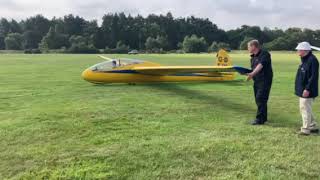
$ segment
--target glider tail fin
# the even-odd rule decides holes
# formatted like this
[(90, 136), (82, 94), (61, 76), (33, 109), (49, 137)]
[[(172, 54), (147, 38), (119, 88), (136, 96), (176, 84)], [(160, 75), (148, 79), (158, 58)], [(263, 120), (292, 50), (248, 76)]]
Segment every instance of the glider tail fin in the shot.
[(230, 66), (234, 65), (232, 63), (232, 61), (226, 50), (222, 49), (218, 51), (217, 56), (217, 66)]
[[(222, 49), (218, 51), (217, 56), (217, 66), (233, 66), (232, 61), (226, 50)], [(222, 73), (224, 77), (228, 77), (230, 81), (235, 79), (235, 73), (233, 72), (226, 72)]]

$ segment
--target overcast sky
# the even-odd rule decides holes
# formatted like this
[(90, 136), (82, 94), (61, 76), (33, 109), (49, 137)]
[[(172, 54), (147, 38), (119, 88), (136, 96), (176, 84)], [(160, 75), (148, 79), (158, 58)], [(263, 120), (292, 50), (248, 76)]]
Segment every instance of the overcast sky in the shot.
[(49, 18), (54, 16), (59, 17), (71, 13), (82, 16), (87, 19), (96, 19), (100, 22), (103, 15), (109, 12), (123, 12), (134, 15), (140, 14), (145, 16), (151, 13), (158, 14), (165, 14), (170, 11), (176, 17), (184, 17), (192, 15), (208, 18), (218, 25), (220, 28), (229, 29), (239, 27), (244, 24), (251, 25), (258, 25), (262, 27), (278, 28), (297, 27), (320, 29), (320, 0), (0, 0), (0, 17), (20, 19), (37, 14), (42, 14)]

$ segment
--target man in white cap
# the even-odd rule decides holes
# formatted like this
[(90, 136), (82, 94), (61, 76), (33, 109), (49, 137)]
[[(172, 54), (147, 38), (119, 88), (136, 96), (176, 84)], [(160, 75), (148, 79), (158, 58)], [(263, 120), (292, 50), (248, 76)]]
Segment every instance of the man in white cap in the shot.
[(296, 77), (295, 86), (295, 93), (300, 99), (300, 112), (302, 116), (303, 125), (299, 134), (302, 135), (309, 135), (312, 133), (318, 133), (319, 131), (316, 124), (315, 119), (312, 112), (312, 104), (314, 100), (318, 95), (318, 90), (319, 68), (319, 63), (317, 59), (313, 54), (311, 50), (311, 45), (307, 42), (301, 42), (297, 47), (298, 54), (301, 58), (301, 63), (298, 69)]

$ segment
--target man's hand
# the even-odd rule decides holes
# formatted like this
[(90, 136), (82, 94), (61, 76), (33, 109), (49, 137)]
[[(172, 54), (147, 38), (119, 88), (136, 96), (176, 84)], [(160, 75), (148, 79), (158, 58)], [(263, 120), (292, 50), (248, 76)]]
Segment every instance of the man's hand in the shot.
[(306, 90), (305, 91), (304, 89), (303, 94), (302, 96), (305, 98), (308, 98), (310, 95), (310, 91)]
[(247, 74), (248, 78), (247, 76), (247, 81), (248, 81), (252, 80), (254, 76), (258, 74), (263, 68), (263, 66), (260, 62), (253, 71), (253, 72)]
[(249, 81), (253, 79), (254, 75), (253, 73), (249, 73), (247, 74), (248, 78), (247, 76), (247, 81)]

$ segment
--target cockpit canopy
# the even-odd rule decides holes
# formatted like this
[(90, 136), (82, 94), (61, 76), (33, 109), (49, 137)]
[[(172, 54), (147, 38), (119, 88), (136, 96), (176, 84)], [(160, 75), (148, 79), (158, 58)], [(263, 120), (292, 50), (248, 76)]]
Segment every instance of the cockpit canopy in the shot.
[(113, 69), (129, 65), (140, 64), (144, 62), (140, 60), (126, 59), (114, 59), (112, 60), (103, 62), (95, 65), (90, 68), (92, 71), (96, 71), (101, 72), (113, 70)]

